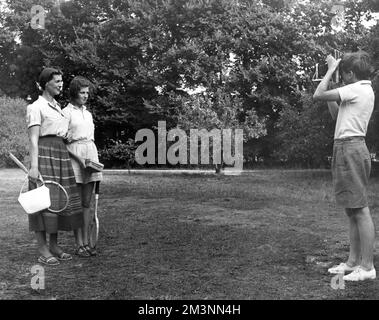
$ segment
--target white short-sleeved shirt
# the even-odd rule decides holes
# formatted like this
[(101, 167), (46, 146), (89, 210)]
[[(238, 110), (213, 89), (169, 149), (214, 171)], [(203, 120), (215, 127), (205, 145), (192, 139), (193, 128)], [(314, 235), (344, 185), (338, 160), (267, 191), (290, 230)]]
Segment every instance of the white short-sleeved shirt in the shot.
[(339, 107), (335, 130), (334, 138), (337, 139), (355, 136), (366, 136), (368, 124), (374, 107), (374, 102), (375, 96), (371, 85), (371, 81), (367, 80), (363, 80), (347, 85), (337, 89), (339, 93), (341, 101)]
[(90, 140), (94, 141), (94, 125), (93, 118), (91, 114), (84, 105), (80, 108), (70, 103), (63, 110), (64, 115), (69, 119), (69, 126), (67, 138), (69, 142), (77, 141), (82, 140)]
[(68, 119), (64, 115), (58, 103), (54, 99), (53, 103), (48, 102), (43, 96), (39, 96), (37, 100), (31, 104), (27, 106), (27, 113), (26, 117), (28, 128), (36, 125), (40, 126), (40, 131), (39, 136), (54, 135), (62, 137), (66, 136), (68, 129)]

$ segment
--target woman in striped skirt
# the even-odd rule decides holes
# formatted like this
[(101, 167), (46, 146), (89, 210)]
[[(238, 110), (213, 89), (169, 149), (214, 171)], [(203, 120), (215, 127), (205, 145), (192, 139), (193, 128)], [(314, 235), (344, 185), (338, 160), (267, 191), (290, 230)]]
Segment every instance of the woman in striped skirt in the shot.
[[(61, 249), (58, 245), (58, 230), (71, 231), (83, 227), (83, 213), (72, 167), (70, 158), (63, 139), (68, 133), (68, 121), (54, 97), (62, 91), (63, 86), (62, 75), (58, 70), (51, 68), (44, 68), (39, 77), (39, 84), (43, 92), (36, 101), (27, 107), (27, 117), (31, 166), (29, 172), (30, 188), (34, 187), (39, 174), (46, 180), (52, 180), (62, 184), (69, 196), (69, 205), (64, 211), (58, 214), (54, 214), (44, 210), (29, 216), (29, 231), (34, 231), (37, 239), (39, 255), (38, 262), (48, 265), (57, 265), (62, 261), (72, 260), (72, 256)], [(49, 246), (47, 242), (47, 234), (49, 234)]]

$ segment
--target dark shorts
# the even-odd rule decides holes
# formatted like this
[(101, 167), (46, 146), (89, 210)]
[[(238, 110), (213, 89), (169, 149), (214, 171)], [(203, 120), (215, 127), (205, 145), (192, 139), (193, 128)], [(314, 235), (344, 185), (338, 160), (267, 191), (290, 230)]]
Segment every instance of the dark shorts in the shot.
[(371, 169), (371, 161), (370, 154), (365, 143), (364, 137), (351, 137), (347, 138), (339, 139), (334, 140), (332, 166), (333, 182), (336, 199), (337, 204), (345, 208), (362, 208), (368, 206), (367, 191), (367, 187)]

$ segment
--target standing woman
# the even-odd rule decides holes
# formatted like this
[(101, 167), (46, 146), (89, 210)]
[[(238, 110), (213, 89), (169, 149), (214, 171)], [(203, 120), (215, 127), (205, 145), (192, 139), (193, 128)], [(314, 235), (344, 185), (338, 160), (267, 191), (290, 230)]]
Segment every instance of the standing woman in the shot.
[[(39, 77), (39, 84), (43, 92), (36, 101), (27, 107), (27, 117), (31, 166), (29, 172), (30, 188), (35, 188), (37, 179), (40, 174), (43, 179), (56, 181), (65, 188), (69, 196), (69, 206), (58, 215), (45, 210), (28, 216), (30, 231), (34, 231), (37, 239), (39, 255), (38, 262), (48, 265), (57, 265), (62, 261), (72, 260), (72, 256), (61, 249), (57, 244), (58, 230), (69, 231), (80, 228), (83, 224), (83, 215), (73, 170), (67, 149), (63, 139), (67, 135), (68, 127), (68, 122), (54, 97), (60, 94), (63, 88), (62, 73), (54, 68), (44, 68)], [(47, 242), (47, 234), (49, 234), (49, 246)]]
[(89, 159), (96, 162), (99, 162), (97, 149), (94, 140), (94, 122), (91, 114), (87, 109), (85, 105), (88, 99), (91, 83), (85, 78), (77, 76), (73, 79), (69, 86), (70, 102), (64, 110), (62, 111), (69, 120), (69, 126), (67, 139), (68, 143), (67, 147), (70, 153), (76, 181), (80, 194), (84, 217), (84, 224), (83, 228), (79, 229), (74, 232), (77, 246), (75, 253), (80, 256), (85, 257), (96, 255), (96, 249), (89, 246), (89, 227), (91, 216), (90, 208), (94, 187), (95, 181), (102, 181), (102, 172), (92, 172), (85, 168), (85, 159)]

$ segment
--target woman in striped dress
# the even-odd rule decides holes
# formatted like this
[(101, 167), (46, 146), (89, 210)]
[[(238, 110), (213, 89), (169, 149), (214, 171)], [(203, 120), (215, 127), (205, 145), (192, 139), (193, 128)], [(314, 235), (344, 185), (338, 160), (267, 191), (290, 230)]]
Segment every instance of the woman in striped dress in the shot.
[(97, 147), (94, 142), (94, 124), (92, 116), (85, 106), (89, 96), (89, 91), (91, 83), (85, 78), (78, 76), (73, 79), (70, 83), (69, 89), (70, 97), (70, 102), (62, 111), (69, 120), (69, 126), (67, 138), (68, 143), (67, 147), (71, 156), (72, 164), (82, 203), (84, 219), (84, 224), (82, 229), (75, 231), (75, 236), (77, 248), (75, 252), (78, 256), (86, 257), (96, 255), (96, 249), (89, 246), (89, 227), (91, 216), (91, 210), (90, 210), (95, 181), (102, 181), (102, 172), (92, 172), (85, 168), (85, 158), (99, 163)]
[[(39, 84), (43, 92), (36, 101), (27, 107), (27, 117), (31, 166), (29, 172), (30, 188), (34, 188), (39, 174), (46, 180), (52, 180), (61, 184), (66, 190), (69, 196), (69, 205), (64, 211), (58, 214), (54, 214), (44, 210), (28, 216), (29, 220), (29, 230), (35, 232), (38, 245), (39, 256), (38, 262), (48, 265), (57, 265), (62, 261), (72, 260), (72, 256), (61, 249), (58, 245), (58, 230), (70, 231), (83, 227), (83, 212), (72, 166), (66, 146), (63, 139), (67, 136), (68, 128), (68, 121), (54, 97), (62, 91), (63, 86), (62, 75), (58, 70), (51, 68), (44, 68), (39, 77)], [(47, 234), (49, 234), (49, 246), (47, 242)]]

